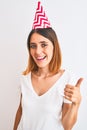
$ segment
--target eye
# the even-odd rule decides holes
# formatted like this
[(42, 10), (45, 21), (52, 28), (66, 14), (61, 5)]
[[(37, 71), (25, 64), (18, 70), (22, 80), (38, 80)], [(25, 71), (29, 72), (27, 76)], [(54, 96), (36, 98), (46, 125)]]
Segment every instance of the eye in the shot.
[(42, 48), (43, 46), (43, 48), (47, 46), (47, 44), (46, 43), (42, 43), (41, 46)]
[(30, 48), (34, 49), (38, 47), (34, 44), (30, 44)]

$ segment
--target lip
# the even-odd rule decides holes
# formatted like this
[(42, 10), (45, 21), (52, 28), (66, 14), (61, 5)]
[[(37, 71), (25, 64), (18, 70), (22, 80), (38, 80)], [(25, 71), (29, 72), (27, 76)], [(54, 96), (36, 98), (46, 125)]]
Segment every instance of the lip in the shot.
[(36, 60), (41, 61), (45, 59), (47, 57), (45, 56), (39, 56), (41, 57), (36, 57)]

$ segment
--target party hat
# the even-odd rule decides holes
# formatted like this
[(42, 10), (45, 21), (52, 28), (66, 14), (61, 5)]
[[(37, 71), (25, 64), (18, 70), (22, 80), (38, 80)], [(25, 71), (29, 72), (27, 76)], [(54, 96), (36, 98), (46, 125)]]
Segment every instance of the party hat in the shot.
[(50, 28), (51, 27), (50, 22), (49, 22), (44, 10), (43, 11), (43, 6), (42, 6), (40, 1), (39, 0), (38, 5), (36, 11), (34, 20), (32, 29), (46, 28)]

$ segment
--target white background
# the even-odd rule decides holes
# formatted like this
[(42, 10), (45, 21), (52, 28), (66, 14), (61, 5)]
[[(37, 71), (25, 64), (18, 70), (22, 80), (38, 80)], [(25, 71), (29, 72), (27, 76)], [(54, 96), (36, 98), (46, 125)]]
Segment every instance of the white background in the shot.
[[(19, 103), (19, 97), (20, 93), (19, 86), (20, 85), (19, 78), (22, 71), (26, 68), (28, 55), (26, 43), (27, 39), (27, 37), (32, 27), (32, 25), (37, 5), (37, 0), (0, 0), (0, 130), (12, 130), (13, 125), (16, 111)], [(63, 66), (68, 69), (75, 73), (78, 78), (81, 77), (79, 76), (84, 77), (84, 82), (83, 82), (81, 87), (82, 97), (82, 102), (79, 110), (79, 114), (77, 123), (73, 129), (74, 130), (87, 130), (87, 120), (86, 122), (87, 116), (87, 86), (86, 82), (87, 74), (87, 57), (86, 59), (87, 53), (87, 1), (85, 0), (52, 0), (54, 1), (48, 0), (42, 0), (42, 5), (43, 5), (47, 15), (48, 16), (52, 26), (55, 30), (58, 36), (63, 56)]]

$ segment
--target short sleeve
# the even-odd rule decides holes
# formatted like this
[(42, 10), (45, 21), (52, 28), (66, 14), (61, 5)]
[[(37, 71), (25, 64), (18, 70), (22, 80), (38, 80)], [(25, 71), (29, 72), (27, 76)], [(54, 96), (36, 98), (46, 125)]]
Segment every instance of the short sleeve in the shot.
[(23, 75), (21, 74), (19, 78), (19, 86), (18, 87), (20, 95), (22, 92), (22, 83)]
[(20, 74), (19, 77), (19, 81), (18, 90), (18, 94), (20, 98), (23, 92), (23, 85), (24, 75)]

